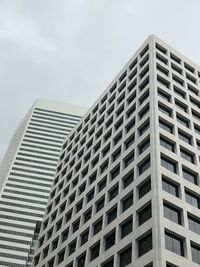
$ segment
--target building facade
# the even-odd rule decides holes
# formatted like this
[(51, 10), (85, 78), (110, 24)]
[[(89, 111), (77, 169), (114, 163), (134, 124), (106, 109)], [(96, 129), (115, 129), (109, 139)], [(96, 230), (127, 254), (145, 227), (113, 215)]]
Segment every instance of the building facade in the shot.
[(156, 37), (151, 35), (139, 49), (83, 118), (63, 145), (57, 170), (39, 237), (39, 246), (35, 254), (32, 267), (134, 267), (184, 267), (191, 266), (196, 267), (200, 265), (200, 182), (199, 178), (200, 160), (200, 68), (181, 54)]
[(59, 103), (42, 99), (38, 99), (19, 126), (15, 133), (0, 167), (0, 266), (26, 267), (30, 266), (37, 241), (38, 235), (52, 184), (62, 145), (67, 136), (77, 123), (86, 110), (76, 106)]

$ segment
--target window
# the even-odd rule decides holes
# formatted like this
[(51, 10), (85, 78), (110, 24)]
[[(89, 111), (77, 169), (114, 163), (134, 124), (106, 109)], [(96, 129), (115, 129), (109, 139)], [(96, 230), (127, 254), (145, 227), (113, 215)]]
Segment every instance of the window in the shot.
[(68, 228), (62, 233), (61, 238), (63, 243), (66, 239), (67, 240), (69, 233), (69, 228)]
[(118, 194), (119, 188), (118, 184), (117, 186), (115, 186), (111, 191), (110, 189), (109, 196), (109, 201), (110, 201), (115, 198)]
[(124, 160), (124, 164), (125, 168), (129, 166), (134, 160), (134, 151), (132, 151)]
[(150, 138), (149, 137), (145, 140), (140, 144), (139, 143), (138, 150), (139, 150), (139, 154), (142, 154), (150, 145)]
[(92, 189), (87, 195), (87, 203), (91, 201), (93, 199), (94, 195), (94, 189)]
[(171, 141), (169, 139), (165, 138), (162, 136), (160, 136), (160, 145), (169, 150), (172, 152), (175, 152), (175, 144)]
[(88, 229), (87, 231), (82, 234), (81, 235), (81, 246), (87, 242), (88, 241), (89, 231)]
[(161, 52), (166, 55), (167, 53), (167, 49), (163, 47), (157, 43), (156, 44), (156, 48)]
[(71, 219), (72, 215), (72, 208), (66, 215), (66, 223)]
[(89, 209), (89, 210), (85, 212), (84, 217), (84, 223), (85, 223), (89, 220), (90, 220), (92, 213), (92, 208)]
[(148, 113), (149, 109), (149, 104), (148, 104), (139, 112), (139, 116), (140, 120)]
[(150, 205), (143, 207), (139, 212), (138, 210), (139, 225), (141, 225), (151, 218), (152, 217), (152, 213), (151, 204), (148, 204)]
[(121, 147), (119, 148), (112, 154), (112, 158), (113, 162), (115, 161), (120, 157), (121, 153)]
[(98, 183), (98, 187), (99, 193), (101, 191), (106, 187), (107, 179), (106, 178), (102, 180), (101, 180), (99, 184)]
[(159, 111), (160, 111), (166, 115), (170, 117), (172, 117), (172, 110), (165, 106), (159, 103), (158, 107)]
[(170, 181), (164, 178), (162, 180), (162, 186), (163, 190), (164, 190), (174, 196), (179, 197), (179, 192), (178, 185), (173, 183), (173, 182)]
[(123, 212), (127, 210), (129, 207), (133, 205), (133, 194), (132, 194), (127, 197), (122, 201), (122, 210)]
[(188, 221), (189, 229), (194, 232), (200, 235), (200, 218), (195, 217), (189, 214), (188, 217)]
[(96, 203), (96, 212), (100, 211), (104, 206), (105, 199), (104, 196), (101, 200)]
[(186, 198), (186, 202), (197, 208), (200, 208), (200, 198), (196, 195), (193, 193), (186, 190), (185, 193)]
[(181, 213), (180, 209), (176, 208), (175, 207), (170, 205), (166, 203), (163, 203), (164, 213), (164, 217), (176, 223), (181, 225), (182, 224), (181, 219)]
[(82, 255), (79, 259), (78, 257), (77, 263), (77, 267), (85, 267), (85, 264), (86, 254)]
[(109, 224), (111, 222), (116, 219), (117, 215), (117, 207), (114, 208), (110, 211), (107, 213), (107, 224)]
[(65, 252), (65, 250), (62, 250), (58, 255), (58, 263), (59, 265), (62, 261), (63, 263)]
[(175, 105), (184, 112), (188, 113), (187, 112), (188, 107), (184, 104), (176, 99), (175, 100)]
[(113, 232), (107, 236), (105, 238), (105, 250), (107, 250), (115, 244), (115, 231)]
[(167, 101), (168, 102), (172, 101), (171, 100), (171, 96), (162, 90), (160, 89), (158, 89), (158, 96)]
[(131, 135), (125, 142), (125, 147), (127, 150), (130, 146), (131, 148), (132, 143), (133, 145), (135, 141), (135, 133)]
[(134, 178), (134, 171), (131, 171), (127, 176), (126, 174), (125, 178), (123, 178), (123, 188), (125, 188), (129, 186), (129, 184), (131, 184), (133, 182)]
[(191, 171), (190, 170), (183, 167), (182, 170), (183, 174), (183, 178), (191, 182), (192, 182), (192, 183), (197, 185), (197, 174)]
[(180, 139), (187, 143), (191, 145), (192, 143), (192, 137), (191, 136), (187, 134), (182, 131), (178, 130), (178, 135)]
[(168, 89), (169, 89), (170, 85), (170, 82), (159, 75), (157, 75), (157, 80), (159, 84)]
[(188, 128), (189, 128), (189, 120), (182, 116), (178, 115), (177, 116), (177, 121), (184, 126)]
[(138, 251), (139, 257), (143, 255), (152, 249), (153, 245), (152, 244), (152, 233), (150, 233), (146, 235), (145, 236), (138, 240)]
[(69, 244), (69, 255), (70, 255), (75, 252), (76, 248), (76, 240), (72, 242)]
[(184, 256), (184, 245), (183, 238), (177, 237), (176, 235), (166, 232), (165, 233), (165, 245), (166, 249), (167, 249), (181, 256)]
[(110, 174), (111, 180), (115, 179), (119, 174), (120, 172), (120, 165), (119, 165), (113, 169)]
[(47, 257), (49, 249), (49, 246), (47, 247), (43, 250), (43, 259)]
[(148, 158), (143, 161), (141, 162), (143, 163), (139, 163), (139, 169), (138, 167), (139, 171), (139, 175), (143, 174), (150, 166), (151, 162), (150, 164), (150, 158)]
[(194, 155), (187, 151), (182, 148), (181, 147), (180, 152), (181, 157), (188, 161), (192, 163), (194, 163)]
[(111, 260), (110, 260), (101, 266), (104, 267), (114, 267), (114, 262), (112, 258)]
[(101, 231), (102, 227), (102, 217), (101, 219), (94, 223), (93, 226), (93, 235), (95, 235), (99, 232)]
[(170, 171), (174, 172), (172, 173), (177, 173), (177, 164), (173, 161), (163, 156), (161, 156), (161, 164), (162, 166)]
[(156, 66), (158, 71), (162, 73), (163, 74), (168, 77), (169, 71), (169, 70), (165, 68), (161, 65), (157, 63)]
[(124, 267), (128, 265), (132, 262), (132, 247), (130, 247), (124, 250), (120, 253), (120, 262), (119, 267)]
[(79, 229), (80, 219), (77, 220), (77, 221), (72, 224), (73, 228), (73, 233), (77, 231)]
[(133, 219), (131, 218), (122, 223), (121, 228), (121, 239), (128, 235), (128, 234), (132, 232), (133, 228)]
[(173, 88), (174, 88), (174, 92), (179, 96), (184, 99), (186, 98), (186, 93), (179, 88), (174, 85)]
[(139, 136), (141, 136), (143, 134), (149, 129), (150, 125), (149, 120), (143, 124), (139, 129)]
[(138, 189), (139, 195), (139, 199), (143, 197), (145, 195), (150, 191), (151, 191), (151, 179), (147, 179), (149, 180), (145, 180), (145, 182), (139, 185)]
[(194, 244), (191, 244), (191, 249), (192, 257), (192, 261), (198, 264), (200, 264), (200, 248), (199, 244), (198, 246)]
[(91, 249), (90, 261), (92, 261), (99, 256), (100, 244), (99, 242), (98, 244), (97, 244), (93, 247)]
[(52, 251), (56, 249), (58, 245), (58, 242), (59, 238), (56, 238), (52, 243)]
[(159, 119), (159, 124), (160, 128), (161, 128), (170, 133), (173, 134), (173, 132), (174, 126), (163, 120)]

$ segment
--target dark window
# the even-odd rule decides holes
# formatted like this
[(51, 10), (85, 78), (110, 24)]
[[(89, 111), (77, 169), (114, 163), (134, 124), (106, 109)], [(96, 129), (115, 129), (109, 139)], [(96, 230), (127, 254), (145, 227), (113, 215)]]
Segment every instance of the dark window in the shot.
[(134, 160), (134, 151), (130, 153), (124, 160), (124, 164), (125, 168), (129, 166)]
[(200, 246), (199, 246), (192, 244), (191, 245), (191, 249), (192, 257), (192, 261), (198, 264), (200, 264)]
[(123, 200), (122, 203), (122, 210), (123, 212), (129, 208), (129, 207), (133, 205), (133, 194), (130, 195)]
[(86, 256), (84, 253), (84, 255), (80, 257), (77, 261), (77, 267), (85, 267), (85, 262)]
[(120, 253), (120, 263), (119, 267), (124, 267), (128, 265), (132, 262), (132, 247), (130, 247), (126, 249)]
[(58, 245), (58, 240), (60, 239), (56, 238), (52, 243), (52, 251), (56, 249)]
[(187, 113), (187, 111), (188, 107), (184, 104), (181, 102), (177, 100), (175, 100), (175, 103), (176, 107), (177, 107), (182, 110), (182, 111)]
[(151, 162), (150, 164), (150, 158), (145, 159), (142, 163), (139, 164), (139, 175), (143, 174), (150, 166)]
[(170, 141), (167, 139), (163, 137), (160, 137), (160, 145), (173, 152), (175, 151), (175, 144), (171, 141)]
[(93, 228), (93, 235), (97, 234), (100, 230), (101, 232), (102, 226), (102, 219), (98, 220), (98, 221), (94, 223)]
[(138, 213), (139, 221), (139, 225), (141, 225), (151, 218), (152, 217), (152, 213), (151, 204), (149, 204), (149, 205), (141, 209)]
[(138, 189), (139, 193), (139, 198), (141, 198), (145, 195), (150, 191), (151, 191), (151, 180), (149, 179), (143, 183), (141, 185), (140, 184)]
[(183, 239), (172, 234), (167, 232), (165, 232), (165, 245), (166, 249), (167, 249), (179, 255), (184, 256), (184, 244)]
[(115, 198), (118, 194), (119, 186), (118, 185), (114, 187), (109, 193), (109, 201), (110, 201)]
[(149, 104), (148, 104), (139, 112), (139, 116), (140, 120), (148, 113), (149, 109)]
[(49, 249), (49, 246), (47, 247), (43, 250), (43, 259), (47, 257)]
[(181, 157), (188, 161), (192, 163), (194, 163), (194, 155), (187, 151), (181, 148), (180, 151)]
[(70, 255), (75, 252), (76, 248), (76, 240), (74, 241), (73, 242), (69, 244), (69, 255)]
[(182, 171), (183, 173), (183, 178), (191, 182), (192, 182), (192, 183), (197, 185), (197, 174), (192, 172), (192, 171), (189, 170), (183, 167)]
[(97, 244), (93, 247), (91, 248), (91, 252), (90, 261), (91, 261), (98, 257), (99, 256), (100, 244), (99, 242), (98, 244)]
[(81, 246), (87, 242), (88, 241), (89, 231), (88, 229), (87, 231), (82, 234), (81, 237)]
[(107, 222), (108, 224), (114, 220), (116, 219), (117, 215), (117, 207), (115, 207), (115, 208), (108, 212), (107, 215)]
[(184, 116), (177, 115), (177, 121), (184, 126), (188, 128), (189, 128), (189, 120), (183, 117)]
[(138, 148), (139, 150), (139, 154), (142, 154), (150, 145), (150, 138), (148, 138), (140, 144)]
[(72, 215), (72, 208), (66, 215), (66, 223), (71, 219)]
[(143, 124), (139, 129), (139, 134), (140, 136), (149, 129), (150, 125), (149, 120)]
[(200, 218), (194, 217), (195, 216), (188, 215), (188, 219), (189, 229), (194, 232), (200, 235)]
[(79, 188), (79, 193), (80, 195), (84, 192), (86, 187), (86, 183), (82, 184)]
[(63, 263), (65, 252), (65, 250), (62, 250), (58, 255), (58, 263), (59, 265), (62, 261)]
[(120, 172), (120, 167), (118, 164), (118, 166), (113, 169), (115, 170), (112, 170), (110, 174), (111, 180), (115, 179), (119, 174)]
[(111, 247), (115, 244), (115, 231), (113, 232), (107, 236), (105, 238), (105, 250), (109, 249)]
[(67, 240), (69, 233), (69, 228), (68, 228), (62, 233), (61, 237), (62, 235), (62, 241), (63, 243), (66, 239)]
[(132, 172), (125, 176), (125, 178), (123, 180), (123, 188), (125, 188), (133, 182), (134, 178), (134, 171), (130, 171)]
[(106, 262), (105, 265), (104, 263), (102, 267), (113, 267), (114, 266), (114, 262), (112, 258), (111, 260), (108, 261), (110, 262)]
[(92, 209), (89, 209), (89, 210), (85, 212), (84, 217), (84, 223), (85, 223), (89, 220), (90, 220), (92, 213)]
[(133, 134), (125, 141), (125, 146), (127, 150), (133, 143), (134, 145), (135, 139), (135, 133)]
[(138, 251), (139, 257), (143, 255), (152, 249), (152, 233), (149, 233), (138, 241)]
[(107, 180), (106, 179), (102, 179), (104, 180), (102, 181), (98, 184), (98, 188), (99, 192), (103, 190), (106, 186)]
[(73, 233), (77, 231), (79, 228), (80, 223), (80, 219), (78, 220), (75, 222), (74, 222), (72, 226), (73, 226)]
[(76, 206), (76, 212), (79, 212), (82, 208), (83, 204), (83, 200), (81, 200)]
[(167, 180), (168, 179), (163, 178), (162, 181), (162, 186), (163, 190), (164, 190), (169, 193), (173, 195), (174, 196), (179, 197), (179, 194), (178, 185), (177, 185), (172, 182)]
[(158, 107), (159, 111), (160, 111), (166, 115), (170, 117), (172, 117), (172, 110), (167, 107), (162, 105), (159, 103)]
[(99, 202), (96, 203), (96, 212), (100, 211), (104, 206), (105, 199), (103, 196), (103, 200), (102, 198)]
[(186, 198), (186, 202), (197, 208), (200, 208), (200, 198), (196, 195), (190, 192), (186, 191), (185, 194)]
[(181, 225), (181, 213), (180, 209), (173, 207), (170, 205), (165, 203), (163, 204), (164, 210), (164, 217), (165, 217), (170, 220), (176, 223)]
[(180, 139), (187, 143), (191, 145), (192, 143), (192, 137), (185, 133), (181, 131), (178, 131), (178, 135)]
[(173, 134), (173, 125), (172, 125), (168, 123), (163, 120), (160, 119), (159, 122), (159, 126), (166, 131), (172, 134)]
[(163, 156), (161, 156), (161, 165), (167, 169), (173, 172), (173, 173), (177, 173), (177, 164), (171, 160)]
[(94, 189), (90, 191), (87, 195), (87, 203), (91, 201), (93, 199), (94, 195)]
[(121, 238), (123, 238), (128, 235), (128, 234), (132, 232), (133, 228), (133, 221), (131, 217), (130, 219), (121, 225)]
[(113, 163), (115, 161), (120, 157), (121, 153), (121, 147), (119, 148), (113, 153), (112, 157)]

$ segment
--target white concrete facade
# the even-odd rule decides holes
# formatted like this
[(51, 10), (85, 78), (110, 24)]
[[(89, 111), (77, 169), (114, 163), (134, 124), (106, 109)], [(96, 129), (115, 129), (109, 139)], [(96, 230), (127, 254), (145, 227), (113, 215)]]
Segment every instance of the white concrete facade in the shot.
[(184, 267), (191, 266), (196, 267), (200, 265), (200, 160), (200, 68), (181, 54), (156, 37), (151, 35), (133, 56), (83, 118), (71, 134), (64, 145), (61, 153), (56, 175), (48, 203), (39, 238), (39, 246), (35, 254), (32, 267), (134, 267)]
[(32, 258), (37, 240), (38, 234), (41, 224), (55, 173), (57, 163), (62, 145), (67, 136), (77, 123), (85, 112), (86, 109), (76, 106), (42, 99), (38, 99), (32, 107), (16, 131), (13, 137), (0, 167), (0, 262), (0, 266), (27, 267), (31, 265)]

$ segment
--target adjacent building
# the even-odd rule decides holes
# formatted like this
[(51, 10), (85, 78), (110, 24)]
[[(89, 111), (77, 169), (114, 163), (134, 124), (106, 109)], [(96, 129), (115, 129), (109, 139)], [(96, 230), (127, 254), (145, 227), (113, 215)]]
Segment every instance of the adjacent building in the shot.
[(64, 141), (70, 132), (76, 125), (86, 110), (80, 107), (42, 99), (38, 99), (33, 106), (17, 129), (12, 139), (6, 154), (2, 162), (0, 169), (0, 266), (26, 267), (30, 266), (37, 241), (38, 235), (54, 177), (60, 151)]
[(33, 266), (38, 267), (134, 267), (184, 267), (191, 266), (196, 267), (200, 265), (200, 157), (200, 68), (188, 59), (155, 36), (150, 36), (144, 43), (94, 104), (65, 142), (62, 149), (56, 174), (39, 237), (39, 246), (35, 254)]

